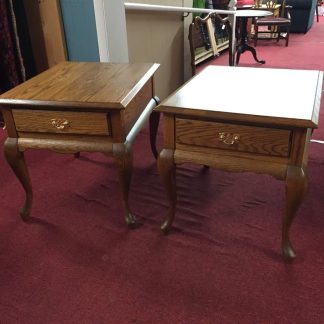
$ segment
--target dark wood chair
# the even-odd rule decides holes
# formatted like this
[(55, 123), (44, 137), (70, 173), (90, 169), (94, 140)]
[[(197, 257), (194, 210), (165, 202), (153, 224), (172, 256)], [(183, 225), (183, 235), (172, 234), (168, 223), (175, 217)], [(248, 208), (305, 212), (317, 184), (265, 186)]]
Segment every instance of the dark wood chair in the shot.
[[(209, 58), (215, 57), (219, 54), (217, 50), (217, 37), (216, 33), (218, 28), (225, 30), (227, 35), (229, 39), (229, 44), (231, 44), (231, 27), (229, 22), (228, 17), (222, 17), (215, 13), (211, 13), (203, 18), (199, 16), (195, 17), (189, 27), (189, 40), (191, 57), (191, 61), (192, 75), (196, 75), (196, 68), (198, 64), (204, 61)], [(231, 46), (229, 46), (229, 65), (233, 65), (233, 57), (231, 49)]]
[(318, 23), (319, 21), (319, 7), (322, 6), (323, 2), (323, 0), (317, 0), (317, 3), (315, 11), (316, 11), (316, 17)]
[[(289, 38), (291, 22), (290, 11), (291, 6), (286, 5), (286, 0), (282, 0), (278, 16), (270, 16), (256, 19), (254, 22), (254, 45), (257, 46), (257, 39), (277, 39), (278, 42), (281, 38), (286, 40), (286, 47), (289, 43)], [(265, 3), (267, 9), (274, 12), (277, 5), (278, 5), (277, 0), (270, 0)], [(262, 30), (259, 28), (262, 27)]]
[[(216, 13), (213, 13), (209, 14), (211, 20), (214, 27), (214, 30), (216, 42), (218, 42), (219, 37), (221, 38), (224, 37), (228, 39), (229, 64), (229, 66), (233, 66), (234, 64), (234, 54), (232, 50), (232, 27), (228, 16), (224, 15), (220, 15)], [(220, 34), (218, 38), (217, 34)]]
[(202, 18), (200, 16), (196, 16), (193, 20), (189, 27), (189, 37), (188, 35), (189, 40), (191, 59), (191, 63), (192, 75), (196, 75), (196, 66), (200, 63), (209, 58), (215, 56), (211, 45), (210, 40), (208, 33), (207, 24), (209, 16)]

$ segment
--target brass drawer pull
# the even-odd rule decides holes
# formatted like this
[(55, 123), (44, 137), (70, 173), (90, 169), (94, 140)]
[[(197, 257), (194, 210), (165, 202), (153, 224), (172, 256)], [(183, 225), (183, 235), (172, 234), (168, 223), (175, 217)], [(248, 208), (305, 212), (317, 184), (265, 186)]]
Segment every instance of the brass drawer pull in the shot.
[(69, 127), (70, 125), (70, 124), (69, 120), (65, 119), (51, 119), (51, 125), (57, 129), (62, 130), (63, 130)]
[(227, 133), (223, 132), (219, 132), (219, 140), (223, 143), (228, 145), (232, 145), (238, 143), (240, 139), (239, 135), (235, 134)]

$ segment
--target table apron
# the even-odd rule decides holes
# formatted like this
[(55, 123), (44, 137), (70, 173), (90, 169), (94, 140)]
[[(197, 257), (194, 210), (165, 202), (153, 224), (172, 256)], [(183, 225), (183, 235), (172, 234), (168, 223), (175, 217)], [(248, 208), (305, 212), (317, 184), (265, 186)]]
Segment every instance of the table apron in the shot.
[(112, 142), (110, 138), (106, 136), (102, 136), (74, 137), (72, 136), (64, 137), (60, 135), (54, 136), (50, 138), (40, 138), (38, 133), (37, 135), (38, 137), (21, 137), (17, 139), (18, 143), (18, 147), (19, 151), (23, 151), (27, 149), (49, 149), (56, 152), (63, 153), (90, 152), (100, 152), (108, 154), (111, 154), (113, 150), (113, 146)]
[(251, 172), (267, 174), (271, 175), (278, 179), (283, 180), (286, 178), (287, 164), (287, 158), (282, 158), (280, 159), (276, 158), (262, 159), (263, 157), (256, 158), (256, 155), (240, 154), (235, 156), (235, 154), (227, 154), (232, 152), (226, 152), (226, 154), (221, 149), (216, 152), (202, 154), (201, 152), (195, 154), (193, 150), (188, 151), (179, 149), (174, 150), (174, 163), (176, 164), (191, 163), (203, 165), (207, 165), (214, 168), (226, 171), (235, 172)]

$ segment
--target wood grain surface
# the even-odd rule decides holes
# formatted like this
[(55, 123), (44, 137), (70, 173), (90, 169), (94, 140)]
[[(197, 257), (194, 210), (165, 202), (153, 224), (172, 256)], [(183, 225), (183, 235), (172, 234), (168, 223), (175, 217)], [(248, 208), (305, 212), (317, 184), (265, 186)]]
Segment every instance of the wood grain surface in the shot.
[(101, 108), (113, 108), (124, 109), (131, 101), (153, 75), (159, 65), (147, 63), (120, 64), (88, 62), (63, 62), (57, 65), (9, 91), (0, 96), (0, 104), (11, 105), (26, 104), (36, 106), (60, 106), (73, 107), (77, 109), (83, 107), (100, 109)]
[[(17, 131), (34, 132), (43, 132), (64, 134), (65, 133), (76, 134), (99, 135), (110, 135), (110, 123), (109, 114), (104, 113), (82, 112), (56, 111), (26, 110), (13, 109), (13, 116)], [(67, 127), (61, 129), (54, 126), (52, 121), (67, 121), (68, 123)]]
[(0, 96), (0, 108), (3, 112), (9, 136), (5, 145), (5, 154), (8, 162), (25, 190), (26, 199), (20, 214), (25, 221), (30, 214), (32, 203), (32, 190), (25, 159), (23, 154), (26, 149), (47, 149), (61, 153), (74, 153), (77, 158), (81, 152), (100, 152), (114, 157), (118, 171), (125, 222), (130, 227), (134, 227), (136, 222), (129, 205), (128, 198), (133, 166), (133, 151), (132, 146), (136, 136), (140, 131), (147, 120), (152, 120), (150, 127), (150, 141), (153, 154), (157, 155), (156, 144), (156, 137), (159, 118), (149, 118), (158, 101), (155, 97), (154, 92), (153, 76), (159, 65), (148, 63), (120, 64), (82, 62), (65, 62), (57, 65), (9, 91)]
[[(279, 156), (288, 156), (289, 152), (291, 131), (283, 129), (273, 129), (265, 127), (258, 127), (212, 122), (176, 118), (176, 143), (210, 147), (260, 154)], [(237, 142), (235, 143), (226, 142), (221, 140), (221, 134), (230, 137), (237, 136)]]

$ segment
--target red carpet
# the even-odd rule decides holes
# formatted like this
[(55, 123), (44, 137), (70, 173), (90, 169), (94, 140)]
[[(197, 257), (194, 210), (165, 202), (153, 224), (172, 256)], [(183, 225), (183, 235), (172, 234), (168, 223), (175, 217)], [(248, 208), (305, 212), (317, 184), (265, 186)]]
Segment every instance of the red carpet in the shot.
[[(309, 32), (305, 34), (290, 34), (289, 45), (287, 48), (285, 45), (285, 41), (281, 39), (278, 43), (276, 40), (258, 40), (258, 44), (256, 48), (258, 58), (266, 61), (266, 65), (260, 65), (259, 63), (255, 62), (250, 52), (246, 52), (241, 55), (239, 66), (243, 66), (267, 68), (282, 68), (305, 69), (311, 69), (324, 70), (324, 37), (323, 32), (324, 16), (319, 16), (320, 22), (317, 24), (315, 19), (313, 26)], [(228, 55), (224, 53), (225, 54), (208, 62), (208, 64), (221, 65), (228, 65)], [(200, 69), (204, 68), (204, 64), (198, 68), (200, 68)]]
[[(227, 173), (211, 169), (205, 173), (201, 167), (184, 165), (178, 168), (177, 176), (179, 201), (174, 231), (168, 236), (160, 235), (159, 226), (167, 210), (166, 196), (158, 175), (155, 161), (149, 149), (147, 131), (143, 130), (136, 143), (135, 167), (131, 192), (131, 205), (142, 225), (135, 230), (128, 230), (124, 224), (118, 188), (117, 173), (111, 159), (98, 154), (82, 154), (80, 159), (44, 151), (26, 151), (26, 157), (34, 188), (34, 204), (30, 223), (21, 222), (18, 212), (23, 200), (23, 191), (0, 153), (1, 186), (0, 193), (1, 211), (0, 230), (0, 323), (211, 323), (324, 323), (324, 217), (324, 145), (312, 143), (309, 164), (309, 190), (291, 231), (291, 237), (297, 252), (297, 258), (293, 264), (283, 264), (280, 250), (281, 218), (284, 200), (284, 184), (269, 176), (246, 173)], [(306, 35), (292, 35), (289, 47), (259, 43), (258, 53), (268, 61), (265, 67), (311, 68), (324, 70), (324, 21), (322, 17)], [(324, 141), (324, 110), (322, 109), (322, 123), (313, 136)], [(254, 66), (248, 52), (241, 56), (243, 65)], [(224, 55), (212, 62), (219, 65), (228, 58)], [(0, 140), (1, 146), (6, 135), (2, 130)]]

